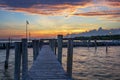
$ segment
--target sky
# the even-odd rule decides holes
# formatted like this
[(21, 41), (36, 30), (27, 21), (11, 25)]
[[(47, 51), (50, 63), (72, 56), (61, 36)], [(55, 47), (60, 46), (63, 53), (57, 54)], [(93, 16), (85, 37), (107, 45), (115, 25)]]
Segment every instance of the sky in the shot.
[(66, 34), (79, 33), (89, 31), (93, 29), (97, 29), (100, 27), (102, 27), (104, 29), (113, 29), (120, 28), (120, 0), (0, 0), (0, 38), (9, 38), (7, 37), (16, 38), (22, 38), (26, 36), (26, 21), (30, 22), (27, 24), (28, 30), (28, 36), (29, 34), (31, 38), (45, 38), (54, 37), (59, 34), (66, 35)]

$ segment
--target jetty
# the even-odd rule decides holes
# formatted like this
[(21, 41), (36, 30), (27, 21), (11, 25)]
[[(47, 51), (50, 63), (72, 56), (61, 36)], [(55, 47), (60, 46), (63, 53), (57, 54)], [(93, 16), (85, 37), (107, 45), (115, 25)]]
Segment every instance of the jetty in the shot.
[[(74, 47), (80, 43), (74, 41), (77, 41), (72, 38), (69, 38), (64, 40), (63, 35), (59, 35), (58, 34), (57, 39), (48, 39), (32, 40), (32, 42), (28, 42), (28, 40), (26, 39), (22, 39), (21, 41), (17, 42), (14, 43), (15, 56), (14, 73), (14, 80), (72, 80), (72, 73), (73, 55), (73, 47)], [(7, 69), (9, 68), (9, 63), (10, 47), (11, 44), (9, 42), (4, 45), (5, 47), (6, 45), (6, 57), (4, 66), (6, 70)], [(63, 68), (62, 65), (62, 49), (66, 44), (67, 50), (67, 58), (66, 56), (67, 61), (66, 62), (67, 66), (66, 67), (66, 72)], [(28, 49), (30, 45), (33, 50), (33, 63), (31, 68), (29, 70), (28, 67)], [(91, 43), (89, 39), (88, 41), (83, 43), (83, 45), (85, 45), (89, 48), (91, 45)], [(98, 44), (97, 40), (94, 40), (94, 42), (92, 42), (95, 48), (95, 52), (97, 49)], [(106, 51), (107, 53), (108, 49), (109, 44), (107, 42), (106, 44)]]
[[(63, 37), (62, 35), (58, 35), (58, 40), (52, 39), (49, 40), (49, 45), (46, 45), (44, 41), (45, 40), (32, 40), (33, 56), (33, 63), (30, 69), (28, 69), (28, 43), (27, 39), (22, 39), (21, 42), (16, 42), (14, 43), (15, 47), (15, 58), (14, 75), (14, 80), (72, 80), (72, 71), (73, 49), (73, 40), (71, 39), (68, 40), (68, 47), (67, 60), (67, 65), (66, 69), (67, 71), (64, 70), (62, 66), (62, 51), (63, 41)], [(6, 44), (7, 46), (6, 52), (6, 56), (5, 65), (4, 64), (5, 69), (8, 69), (9, 67), (9, 57), (10, 53), (9, 52), (10, 48), (10, 44)]]

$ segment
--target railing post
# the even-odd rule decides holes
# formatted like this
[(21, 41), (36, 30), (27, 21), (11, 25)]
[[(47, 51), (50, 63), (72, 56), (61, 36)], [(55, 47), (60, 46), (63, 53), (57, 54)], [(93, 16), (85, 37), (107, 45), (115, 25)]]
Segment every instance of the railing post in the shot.
[(8, 69), (9, 56), (10, 50), (10, 43), (7, 43), (6, 46), (6, 58), (4, 66), (5, 70)]
[(22, 39), (22, 80), (26, 80), (28, 69), (28, 51), (27, 47), (28, 43), (27, 45), (27, 39)]
[(72, 69), (73, 57), (73, 41), (74, 40), (70, 39), (68, 41), (68, 46), (67, 59), (67, 73), (70, 78), (72, 78)]
[(15, 45), (15, 65), (14, 76), (14, 80), (20, 80), (20, 72), (21, 60), (21, 43), (20, 42), (16, 42)]
[(58, 35), (58, 60), (62, 65), (62, 43), (63, 35)]

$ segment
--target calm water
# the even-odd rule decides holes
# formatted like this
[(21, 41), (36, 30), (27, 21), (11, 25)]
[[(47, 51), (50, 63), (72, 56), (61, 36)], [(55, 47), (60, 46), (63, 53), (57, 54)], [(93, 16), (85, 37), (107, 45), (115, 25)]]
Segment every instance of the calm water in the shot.
[[(109, 47), (108, 51), (106, 54), (105, 47), (98, 47), (97, 51), (95, 51), (95, 49), (93, 47), (88, 50), (88, 49), (89, 48), (85, 47), (74, 48), (73, 63), (73, 76), (74, 80), (120, 80), (120, 46), (116, 46), (118, 47)], [(10, 57), (9, 68), (6, 72), (4, 69), (5, 54), (5, 50), (0, 50), (0, 80), (13, 80), (14, 66), (14, 51), (12, 48), (10, 51)], [(65, 47), (63, 50), (63, 66), (66, 71), (66, 60), (67, 50)], [(29, 68), (31, 67), (32, 61), (32, 49), (27, 50), (29, 51)]]

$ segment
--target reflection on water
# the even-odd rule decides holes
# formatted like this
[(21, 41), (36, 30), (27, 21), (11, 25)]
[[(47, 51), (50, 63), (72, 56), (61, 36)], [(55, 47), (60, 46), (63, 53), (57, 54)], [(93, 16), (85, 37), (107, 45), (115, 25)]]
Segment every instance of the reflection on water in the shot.
[[(95, 52), (95, 48), (90, 48), (90, 49), (83, 47), (79, 47), (81, 48), (74, 48), (73, 63), (73, 78), (76, 80), (118, 80), (116, 79), (120, 80), (120, 47), (111, 47), (109, 48), (107, 54), (106, 52), (106, 48), (104, 47), (98, 47), (96, 51)], [(65, 48), (64, 50), (64, 54), (63, 63), (64, 68), (66, 69), (66, 63), (65, 64), (64, 62), (66, 62), (66, 57), (67, 50)]]
[[(120, 80), (120, 46), (116, 46), (118, 47), (111, 47), (109, 48), (107, 54), (106, 52), (106, 48), (104, 47), (98, 47), (96, 51), (95, 52), (95, 48), (92, 48), (94, 47), (87, 49), (89, 48), (85, 47), (74, 48), (73, 63), (73, 76), (74, 80)], [(5, 50), (0, 50), (0, 80), (13, 80), (14, 68), (14, 51), (12, 48), (10, 51), (10, 55), (9, 68), (6, 72), (4, 69), (5, 54)], [(65, 47), (63, 50), (63, 66), (66, 71), (66, 60), (67, 50)], [(32, 61), (33, 60), (32, 55), (33, 57), (32, 53), (32, 49), (27, 50), (29, 51), (29, 68), (31, 67)]]
[[(8, 70), (5, 71), (4, 68), (5, 54), (6, 51), (4, 50), (0, 50), (0, 80), (13, 80), (14, 78), (14, 56), (15, 58), (14, 53), (14, 49), (11, 49), (10, 52), (10, 59), (9, 57), (10, 61), (9, 59), (9, 65)], [(33, 58), (32, 55), (33, 57), (32, 51), (33, 53), (32, 49), (28, 49), (28, 51), (29, 57), (28, 55), (29, 62), (28, 60), (29, 69), (31, 67)]]

